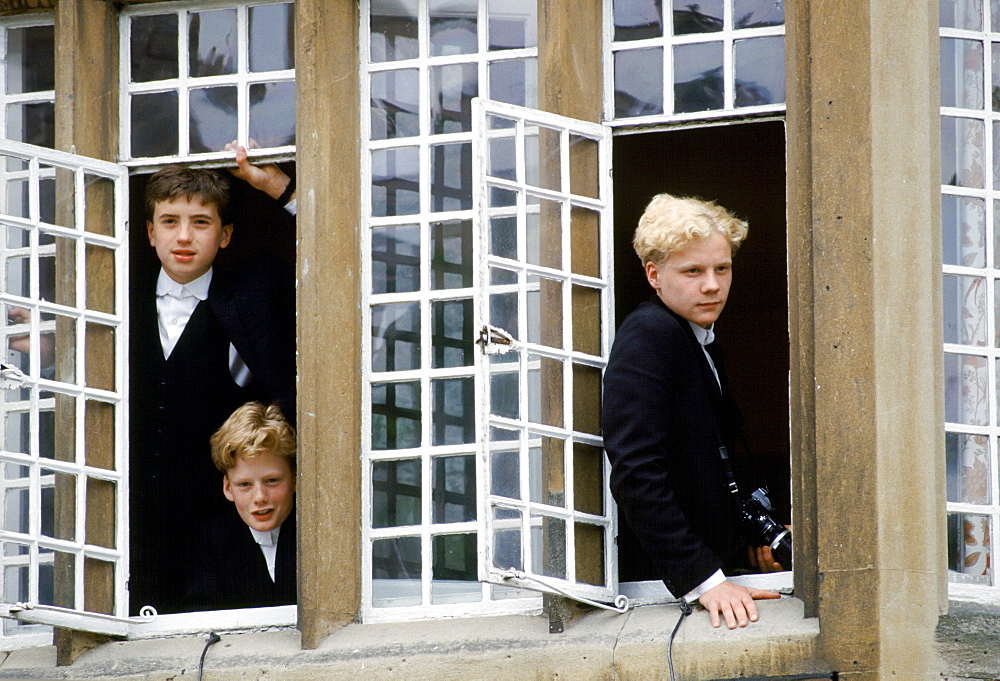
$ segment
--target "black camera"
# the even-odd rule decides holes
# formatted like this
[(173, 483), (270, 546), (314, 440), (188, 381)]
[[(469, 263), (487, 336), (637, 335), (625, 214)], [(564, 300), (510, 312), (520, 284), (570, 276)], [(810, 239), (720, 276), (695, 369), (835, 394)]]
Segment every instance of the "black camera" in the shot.
[(770, 513), (773, 509), (768, 496), (768, 488), (760, 487), (747, 498), (742, 500), (741, 508), (743, 519), (751, 532), (751, 536), (757, 538), (761, 544), (770, 546), (774, 557), (785, 569), (791, 569), (792, 561), (792, 538), (790, 530), (772, 519)]

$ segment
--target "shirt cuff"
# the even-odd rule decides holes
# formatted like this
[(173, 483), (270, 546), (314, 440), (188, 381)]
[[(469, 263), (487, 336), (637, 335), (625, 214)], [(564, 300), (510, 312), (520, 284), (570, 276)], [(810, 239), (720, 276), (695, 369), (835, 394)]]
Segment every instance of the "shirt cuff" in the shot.
[(721, 569), (713, 573), (710, 577), (686, 594), (683, 598), (686, 602), (691, 603), (697, 600), (708, 591), (727, 580)]
[(297, 215), (297, 199), (292, 198), (288, 203), (286, 203), (283, 207), (290, 215), (295, 216)]

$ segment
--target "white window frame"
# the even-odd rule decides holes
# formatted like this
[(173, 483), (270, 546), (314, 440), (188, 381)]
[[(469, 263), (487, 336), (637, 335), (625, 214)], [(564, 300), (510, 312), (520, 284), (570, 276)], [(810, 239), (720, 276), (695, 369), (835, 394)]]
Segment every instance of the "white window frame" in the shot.
[[(768, 37), (785, 37), (785, 26), (738, 29), (733, 27), (733, 0), (723, 0), (724, 27), (723, 31), (672, 36), (672, 0), (663, 0), (664, 36), (630, 41), (614, 41), (614, 27), (613, 0), (604, 0), (603, 42), (604, 46), (604, 116), (607, 125), (614, 127), (643, 126), (667, 123), (691, 122), (785, 112), (785, 102), (766, 105), (735, 107), (735, 76), (733, 60), (734, 43), (739, 40)], [(720, 42), (723, 46), (724, 105), (722, 109), (674, 114), (673, 48), (677, 46), (702, 44)], [(621, 118), (615, 117), (615, 79), (614, 75), (615, 53), (642, 48), (661, 48), (663, 55), (663, 113)]]
[[(54, 105), (55, 97), (55, 90), (35, 91), (17, 94), (11, 94), (6, 92), (7, 72), (10, 67), (5, 59), (0, 59), (0, 138), (7, 139), (8, 106), (14, 104), (27, 104), (50, 103)], [(13, 29), (37, 27), (54, 25), (54, 18), (48, 14), (33, 14), (14, 17), (3, 17), (0, 21), (0, 55), (6, 55), (7, 51), (8, 30)]]
[[(120, 137), (119, 147), (121, 161), (131, 167), (154, 166), (159, 164), (216, 161), (232, 161), (232, 152), (223, 151), (190, 153), (190, 92), (201, 87), (220, 86), (236, 86), (238, 94), (237, 141), (249, 149), (250, 86), (257, 83), (295, 82), (295, 68), (277, 71), (250, 72), (248, 54), (249, 8), (268, 5), (295, 4), (284, 0), (201, 0), (197, 3), (183, 2), (155, 3), (131, 6), (121, 12), (120, 21)], [(189, 74), (187, 18), (193, 12), (203, 12), (217, 9), (235, 9), (237, 13), (237, 46), (239, 57), (239, 67), (236, 74), (193, 78)], [(135, 17), (176, 13), (178, 17), (178, 78), (138, 83), (131, 83), (131, 19)], [(132, 95), (169, 91), (178, 92), (178, 154), (169, 156), (131, 158), (131, 99)], [(293, 158), (295, 145), (264, 148), (250, 153), (252, 157), (266, 157), (271, 160)]]

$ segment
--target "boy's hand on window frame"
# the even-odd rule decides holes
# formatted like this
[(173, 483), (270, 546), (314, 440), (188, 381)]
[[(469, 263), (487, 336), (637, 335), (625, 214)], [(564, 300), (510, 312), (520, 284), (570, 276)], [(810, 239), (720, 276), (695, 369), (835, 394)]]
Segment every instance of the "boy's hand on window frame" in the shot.
[[(291, 180), (277, 165), (272, 163), (259, 165), (251, 164), (248, 159), (247, 149), (235, 140), (225, 145), (226, 151), (236, 151), (237, 169), (228, 169), (232, 175), (247, 182), (251, 186), (267, 194), (272, 198), (276, 200), (281, 197)], [(256, 146), (251, 139), (251, 148)]]
[(746, 627), (750, 621), (754, 622), (758, 620), (758, 613), (754, 600), (761, 599), (773, 599), (780, 598), (780, 593), (749, 587), (741, 586), (727, 580), (703, 594), (698, 599), (699, 603), (708, 610), (712, 626), (718, 628), (723, 618), (729, 629), (734, 629), (738, 626)]

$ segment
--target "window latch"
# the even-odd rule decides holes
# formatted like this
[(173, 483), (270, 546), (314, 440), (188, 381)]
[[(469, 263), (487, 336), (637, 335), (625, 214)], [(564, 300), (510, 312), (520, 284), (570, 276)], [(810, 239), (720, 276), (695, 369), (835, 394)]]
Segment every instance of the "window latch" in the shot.
[(480, 347), (483, 353), (487, 355), (500, 354), (504, 354), (513, 348), (514, 340), (513, 336), (500, 328), (489, 325), (485, 325), (481, 328), (478, 340), (476, 342)]
[(0, 389), (12, 389), (22, 386), (26, 380), (25, 374), (19, 368), (6, 364), (0, 364)]

